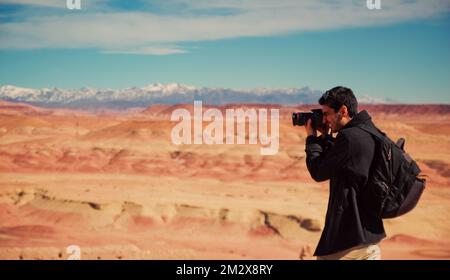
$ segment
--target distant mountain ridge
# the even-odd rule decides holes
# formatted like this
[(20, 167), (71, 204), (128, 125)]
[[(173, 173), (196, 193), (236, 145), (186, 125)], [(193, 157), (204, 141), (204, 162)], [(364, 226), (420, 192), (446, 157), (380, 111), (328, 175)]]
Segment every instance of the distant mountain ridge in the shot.
[[(249, 104), (316, 104), (323, 91), (313, 90), (308, 87), (279, 89), (259, 88), (248, 90), (221, 88), (194, 87), (177, 83), (165, 84), (155, 83), (142, 87), (133, 87), (119, 90), (113, 89), (83, 87), (78, 89), (44, 88), (39, 89), (23, 88), (10, 85), (0, 86), (0, 99), (15, 102), (24, 102), (45, 107), (80, 108), (86, 109), (103, 108), (124, 109), (132, 107), (146, 107), (155, 104), (188, 104), (200, 99), (204, 104), (219, 105), (244, 103)], [(359, 103), (372, 104), (380, 104), (393, 103), (393, 101), (369, 96), (358, 97)]]

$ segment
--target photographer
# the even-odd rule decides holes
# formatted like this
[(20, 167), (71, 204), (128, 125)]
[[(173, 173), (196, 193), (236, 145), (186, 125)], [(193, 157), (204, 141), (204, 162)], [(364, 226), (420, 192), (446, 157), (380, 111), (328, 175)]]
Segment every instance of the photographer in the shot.
[[(375, 151), (375, 142), (371, 135), (357, 127), (363, 124), (374, 126), (371, 118), (365, 110), (358, 113), (357, 108), (357, 101), (351, 89), (343, 87), (336, 87), (325, 92), (319, 101), (323, 112), (323, 127), (317, 127), (322, 136), (317, 136), (316, 130), (312, 127), (310, 118), (305, 126), (307, 135), (306, 142), (306, 164), (312, 178), (317, 182), (330, 180), (330, 191), (324, 229), (314, 255), (319, 259), (381, 259), (379, 242), (386, 236), (382, 220), (370, 217), (361, 210), (357, 197), (358, 191), (366, 185), (369, 175), (369, 171)], [(336, 138), (331, 137), (330, 131), (337, 134)]]

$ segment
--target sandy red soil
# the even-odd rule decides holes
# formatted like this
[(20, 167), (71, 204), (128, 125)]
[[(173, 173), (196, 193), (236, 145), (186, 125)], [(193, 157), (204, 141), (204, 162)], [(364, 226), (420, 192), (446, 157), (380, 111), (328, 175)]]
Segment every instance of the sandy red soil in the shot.
[[(123, 112), (101, 111), (95, 113), (69, 110), (39, 108), (28, 105), (0, 101), (0, 259), (68, 259), (66, 248), (70, 245), (80, 246), (82, 259), (299, 259), (300, 254), (308, 256), (308, 251), (301, 248), (314, 248), (322, 231), (328, 196), (328, 183), (315, 183), (306, 171), (304, 147), (305, 135), (303, 128), (292, 127), (290, 117), (292, 111), (311, 107), (284, 107), (277, 105), (230, 105), (219, 109), (243, 107), (280, 108), (280, 147), (277, 155), (261, 156), (259, 145), (173, 145), (169, 134), (175, 123), (170, 121), (170, 114), (174, 109), (183, 107), (192, 111), (191, 105), (160, 105)], [(427, 188), (416, 209), (402, 217), (385, 221), (388, 237), (382, 243), (382, 259), (450, 259), (450, 106), (381, 106), (365, 106), (376, 122), (392, 138), (405, 137), (407, 150), (418, 162), (424, 173), (429, 176)]]

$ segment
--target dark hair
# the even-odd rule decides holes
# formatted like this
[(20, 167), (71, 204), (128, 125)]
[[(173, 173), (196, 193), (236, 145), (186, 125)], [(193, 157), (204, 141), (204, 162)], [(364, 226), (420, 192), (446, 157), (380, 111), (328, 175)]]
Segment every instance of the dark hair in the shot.
[(343, 104), (347, 107), (349, 115), (352, 119), (357, 113), (358, 104), (357, 100), (353, 93), (353, 91), (349, 88), (344, 87), (340, 86), (337, 86), (325, 92), (319, 100), (319, 105), (326, 105), (331, 108), (337, 113)]

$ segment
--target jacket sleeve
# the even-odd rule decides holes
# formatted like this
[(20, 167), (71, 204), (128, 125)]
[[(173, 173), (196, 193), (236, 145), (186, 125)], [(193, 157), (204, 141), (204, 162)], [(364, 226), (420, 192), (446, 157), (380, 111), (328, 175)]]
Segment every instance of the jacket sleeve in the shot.
[(306, 162), (308, 170), (311, 176), (315, 181), (319, 182), (327, 180), (343, 171), (348, 162), (350, 145), (345, 136), (340, 132), (332, 144), (329, 139), (323, 139), (319, 137), (312, 136), (308, 136), (306, 140)]

